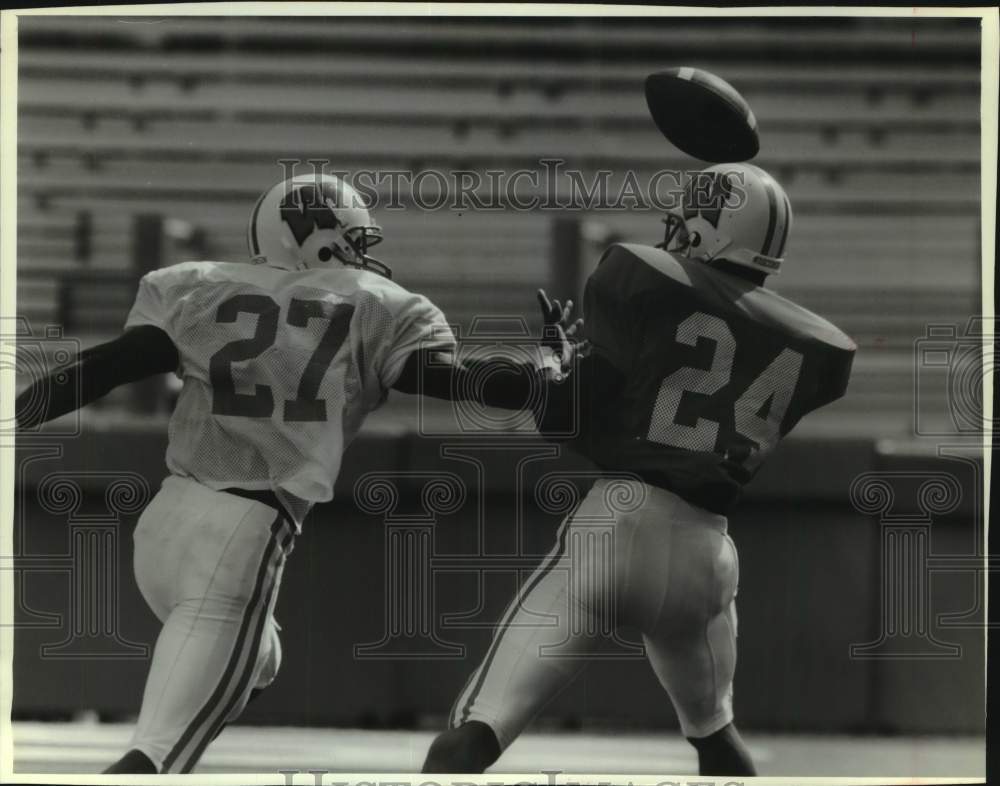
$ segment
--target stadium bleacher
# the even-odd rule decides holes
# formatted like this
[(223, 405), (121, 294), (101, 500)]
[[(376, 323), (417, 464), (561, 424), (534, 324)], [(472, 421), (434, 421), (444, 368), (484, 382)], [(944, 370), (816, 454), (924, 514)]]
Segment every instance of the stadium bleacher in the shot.
[[(36, 17), (21, 20), (19, 50), (18, 198), (19, 312), (38, 325), (59, 319), (66, 288), (94, 288), (103, 298), (77, 292), (72, 300), (99, 303), (94, 322), (110, 332), (126, 310), (136, 259), (130, 235), (134, 215), (155, 213), (192, 222), (206, 229), (209, 253), (226, 259), (243, 256), (245, 218), (260, 189), (281, 176), (278, 158), (326, 158), (338, 169), (540, 170), (540, 158), (559, 158), (585, 174), (632, 169), (643, 183), (660, 169), (698, 167), (660, 138), (646, 112), (641, 79), (713, 44), (717, 58), (696, 64), (726, 76), (744, 92), (760, 122), (763, 146), (757, 161), (785, 182), (796, 215), (787, 268), (775, 287), (834, 320), (857, 339), (860, 349), (850, 395), (821, 416), (863, 433), (905, 431), (911, 414), (914, 343), (931, 322), (963, 323), (979, 306), (979, 63), (968, 55), (979, 30), (969, 23), (901, 26), (855, 19), (849, 39), (801, 19), (782, 26), (708, 26), (695, 20), (547, 20), (545, 24), (506, 20), (224, 19), (125, 21), (111, 34), (105, 21)], [(447, 208), (379, 211), (388, 239), (383, 252), (402, 282), (429, 295), (460, 325), (481, 311), (483, 285), (490, 284), (490, 313), (531, 313), (535, 286), (560, 287), (551, 277), (553, 210), (461, 212)], [(658, 241), (659, 215), (653, 210), (576, 210), (575, 215), (638, 243)]]

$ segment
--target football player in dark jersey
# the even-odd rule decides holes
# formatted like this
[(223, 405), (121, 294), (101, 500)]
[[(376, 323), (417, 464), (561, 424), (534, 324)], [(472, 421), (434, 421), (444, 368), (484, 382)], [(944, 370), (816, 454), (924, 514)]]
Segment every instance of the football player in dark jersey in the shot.
[[(833, 324), (763, 287), (767, 276), (778, 272), (793, 219), (783, 187), (760, 168), (746, 164), (722, 164), (695, 175), (686, 186), (682, 206), (668, 215), (665, 241), (657, 247), (623, 244), (610, 246), (587, 282), (583, 307), (590, 352), (577, 360), (577, 384), (552, 385), (538, 426), (544, 434), (572, 434), (563, 441), (607, 472), (560, 527), (556, 544), (504, 614), (488, 652), (460, 694), (450, 715), (450, 728), (435, 739), (425, 760), (424, 772), (478, 772), (492, 764), (546, 702), (575, 676), (611, 626), (623, 623), (641, 631), (647, 656), (676, 710), (684, 734), (697, 751), (701, 775), (754, 775), (754, 764), (733, 723), (732, 686), (736, 657), (737, 553), (727, 531), (727, 515), (774, 445), (807, 413), (844, 395), (856, 345)], [(608, 522), (605, 532), (597, 533), (595, 523)]]

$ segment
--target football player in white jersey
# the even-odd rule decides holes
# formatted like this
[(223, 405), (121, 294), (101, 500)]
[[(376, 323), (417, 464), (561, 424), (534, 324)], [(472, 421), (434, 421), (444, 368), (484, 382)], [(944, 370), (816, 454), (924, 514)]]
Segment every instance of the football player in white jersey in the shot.
[[(18, 427), (31, 427), (91, 402), (117, 386), (163, 372), (176, 372), (184, 382), (169, 425), (168, 476), (136, 526), (134, 568), (139, 589), (163, 626), (156, 643), (137, 726), (128, 751), (107, 773), (189, 773), (218, 732), (241, 712), (250, 698), (274, 679), (282, 657), (273, 611), (284, 564), (309, 507), (331, 499), (343, 453), (367, 415), (384, 403), (390, 389), (440, 397), (475, 396), (481, 403), (518, 410), (527, 405), (536, 386), (561, 375), (562, 364), (552, 355), (519, 366), (507, 359), (456, 360), (455, 340), (442, 312), (426, 298), (391, 282), (389, 269), (367, 254), (382, 235), (357, 193), (341, 179), (320, 173), (294, 177), (266, 190), (253, 209), (248, 232), (250, 262), (185, 262), (144, 275), (121, 337), (81, 353), (60, 385), (41, 379), (17, 398)], [(573, 353), (560, 327), (554, 340), (565, 364)], [(46, 401), (37, 412), (30, 402)]]

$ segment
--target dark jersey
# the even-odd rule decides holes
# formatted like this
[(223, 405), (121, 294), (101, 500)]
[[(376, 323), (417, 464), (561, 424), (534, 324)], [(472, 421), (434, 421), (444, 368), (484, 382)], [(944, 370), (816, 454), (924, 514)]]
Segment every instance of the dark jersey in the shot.
[(805, 414), (844, 395), (856, 346), (851, 339), (829, 322), (773, 292), (707, 266), (643, 245), (615, 245), (608, 249), (586, 286), (584, 305), (586, 333), (606, 373), (620, 380), (609, 397), (594, 405), (582, 407), (578, 435), (570, 444), (605, 469), (636, 473), (647, 482), (674, 491), (692, 503), (719, 513), (727, 513), (773, 447)]

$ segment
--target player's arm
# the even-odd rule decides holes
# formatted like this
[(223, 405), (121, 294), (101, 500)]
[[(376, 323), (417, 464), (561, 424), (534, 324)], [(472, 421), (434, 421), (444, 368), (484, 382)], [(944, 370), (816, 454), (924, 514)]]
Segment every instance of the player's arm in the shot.
[(18, 428), (31, 427), (63, 415), (99, 399), (118, 386), (145, 378), (154, 374), (177, 370), (179, 361), (177, 349), (165, 331), (152, 325), (141, 325), (127, 330), (116, 339), (82, 351), (68, 367), (61, 368), (58, 373), (36, 381), (17, 397), (15, 408)]
[(557, 301), (550, 302), (544, 291), (539, 289), (538, 296), (544, 321), (542, 355), (538, 362), (516, 362), (502, 354), (492, 357), (483, 357), (479, 352), (475, 358), (459, 359), (451, 348), (421, 348), (410, 354), (394, 387), (404, 393), (419, 394), (447, 400), (473, 400), (488, 406), (514, 410), (525, 409), (540, 398), (538, 392), (545, 385), (562, 382), (575, 353), (574, 336), (582, 326), (582, 320), (571, 322), (572, 301), (563, 306)]
[[(637, 344), (631, 305), (622, 295), (620, 279), (628, 279), (620, 270), (622, 263), (614, 246), (605, 252), (596, 270), (588, 280), (585, 296), (587, 325), (586, 339), (578, 345), (570, 384), (549, 387), (542, 410), (536, 416), (539, 433), (552, 441), (576, 440), (591, 435), (590, 425), (604, 412), (622, 405), (620, 400), (626, 388)], [(573, 331), (582, 326), (582, 322), (574, 326)]]
[(560, 380), (563, 375), (558, 362), (539, 363), (515, 362), (503, 355), (461, 359), (450, 349), (417, 349), (409, 355), (394, 386), (400, 392), (423, 395), (448, 400), (472, 400), (487, 406), (516, 410), (525, 409), (538, 398), (537, 393), (541, 386)]

